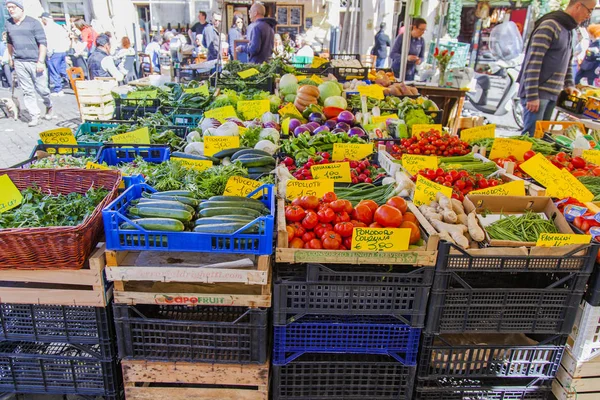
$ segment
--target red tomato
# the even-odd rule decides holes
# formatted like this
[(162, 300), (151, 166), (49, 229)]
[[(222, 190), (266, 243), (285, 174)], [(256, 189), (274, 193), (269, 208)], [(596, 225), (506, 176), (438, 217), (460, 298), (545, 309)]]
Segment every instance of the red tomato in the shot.
[[(386, 202), (386, 204), (395, 208), (399, 210), (403, 215), (407, 210), (407, 203), (402, 197), (396, 196), (391, 198)], [(457, 171), (453, 171), (451, 172), (455, 172)]]
[(421, 238), (421, 236), (420, 231), (418, 227), (415, 223), (408, 221), (403, 221), (400, 226), (400, 228), (407, 228), (411, 229), (411, 232), (409, 242), (412, 245), (417, 243)]
[(293, 222), (297, 222), (303, 220), (306, 214), (305, 210), (301, 207), (299, 206), (295, 206), (291, 205), (293, 206), (287, 206), (285, 209), (285, 217), (287, 221)]
[(526, 152), (525, 152), (523, 157), (525, 162), (526, 161), (528, 160), (537, 154), (534, 151), (530, 150)]
[(571, 163), (572, 163), (574, 168), (585, 168), (587, 164), (587, 162), (581, 157), (574, 157), (571, 159)]
[(317, 239), (313, 239), (308, 242), (308, 244), (310, 249), (321, 249), (323, 248), (321, 240)]
[(363, 200), (357, 205), (366, 205), (371, 211), (373, 213), (376, 211), (379, 206), (378, 205), (375, 201), (371, 200)]
[(309, 230), (314, 228), (319, 222), (319, 219), (317, 215), (318, 214), (313, 211), (310, 211), (306, 212), (306, 215), (302, 221), (302, 225), (305, 229)]
[(581, 226), (584, 220), (582, 217), (578, 216), (577, 218), (576, 216), (573, 222), (573, 223), (577, 228), (581, 228)]
[(354, 226), (351, 222), (339, 222), (341, 223), (337, 223), (334, 227), (334, 231), (340, 235), (342, 237), (351, 237), (353, 232)]
[(320, 223), (328, 223), (333, 221), (336, 217), (336, 213), (330, 208), (325, 208), (317, 212), (317, 215)]
[(345, 206), (344, 200), (336, 200), (330, 203), (329, 203), (332, 210), (336, 212), (340, 212), (345, 210)]
[(294, 238), (290, 243), (290, 248), (303, 248), (304, 246), (304, 242), (299, 238)]
[(333, 231), (328, 231), (321, 237), (322, 245), (323, 243), (323, 248), (330, 250), (335, 250), (339, 249), (339, 248), (342, 243), (342, 241), (341, 236)]
[(291, 204), (294, 206), (299, 206), (299, 207), (303, 206), (301, 204), (301, 199), (300, 197), (295, 199), (294, 199)]
[(369, 227), (372, 228), (381, 228), (384, 226), (382, 226), (378, 223), (376, 222), (374, 222), (370, 224)]
[(345, 248), (350, 249), (352, 248), (352, 237), (345, 237), (344, 239), (343, 237), (342, 243)]
[(322, 200), (327, 203), (330, 203), (336, 200), (337, 200), (337, 195), (333, 192), (328, 192), (323, 195)]
[(361, 202), (357, 205), (352, 213), (352, 217), (356, 220), (363, 223), (368, 225), (372, 222), (373, 218), (373, 212), (369, 206)]
[(336, 224), (342, 222), (349, 222), (351, 219), (349, 215), (345, 211), (341, 211), (341, 212), (336, 213), (336, 216), (333, 222)]
[(587, 220), (583, 220), (582, 224), (580, 229), (585, 232), (586, 232), (590, 229), (590, 225), (588, 221)]
[(383, 227), (391, 227), (395, 228), (399, 227), (403, 220), (402, 213), (397, 209), (393, 207), (386, 204), (379, 207), (374, 215), (374, 221), (381, 225)]
[(353, 211), (353, 207), (351, 202), (347, 200), (341, 200), (344, 202), (345, 206), (344, 211), (349, 214)]
[(368, 225), (362, 222), (354, 220), (349, 221), (352, 223), (354, 227), (367, 227)]
[(295, 228), (292, 226), (287, 224), (286, 229), (288, 236), (288, 243), (292, 241), (294, 239), (295, 235)]
[(300, 199), (300, 206), (304, 208), (306, 210), (312, 210), (316, 209), (319, 205), (319, 199), (315, 196), (302, 196)]
[(316, 234), (313, 232), (307, 232), (301, 237), (304, 242), (307, 243), (311, 240), (316, 238)]

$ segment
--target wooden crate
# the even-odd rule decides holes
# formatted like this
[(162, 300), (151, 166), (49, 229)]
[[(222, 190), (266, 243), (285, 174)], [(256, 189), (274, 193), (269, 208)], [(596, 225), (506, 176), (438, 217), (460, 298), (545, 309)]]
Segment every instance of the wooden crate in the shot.
[(105, 261), (105, 243), (100, 243), (90, 257), (83, 268), (79, 270), (0, 270), (0, 302), (5, 303), (32, 304), (67, 305), (105, 307), (112, 296), (112, 288), (108, 288), (104, 277)]
[[(107, 279), (114, 282), (115, 303), (136, 304), (169, 304), (271, 307), (271, 256), (239, 255), (211, 253), (162, 252), (154, 251), (106, 251), (106, 271)], [(232, 263), (227, 269), (225, 263)]]
[(320, 263), (343, 264), (388, 264), (422, 266), (434, 266), (437, 259), (437, 251), (439, 239), (437, 232), (419, 211), (412, 202), (408, 202), (409, 211), (415, 214), (422, 228), (422, 237), (428, 237), (426, 245), (418, 248), (397, 252), (385, 252), (330, 250), (314, 250), (289, 248), (285, 217), (285, 200), (277, 198), (277, 235), (276, 262), (295, 263), (309, 263), (313, 262)]
[(83, 94), (79, 93), (79, 104), (102, 104), (106, 103), (113, 102), (113, 95), (109, 92), (102, 94), (103, 93), (93, 94), (94, 93), (87, 94)]
[(186, 400), (190, 399), (201, 400), (268, 400), (269, 372), (269, 362), (261, 365), (219, 364), (176, 362), (158, 362), (127, 360), (122, 360), (122, 366), (126, 400)]
[(600, 358), (596, 358), (589, 361), (581, 362), (577, 361), (573, 355), (568, 351), (565, 351), (553, 385), (553, 392), (558, 400), (596, 400), (600, 399)]
[(76, 82), (76, 87), (78, 96), (92, 96), (110, 94), (113, 88), (115, 88), (119, 85), (115, 78), (97, 78), (93, 80), (81, 80)]

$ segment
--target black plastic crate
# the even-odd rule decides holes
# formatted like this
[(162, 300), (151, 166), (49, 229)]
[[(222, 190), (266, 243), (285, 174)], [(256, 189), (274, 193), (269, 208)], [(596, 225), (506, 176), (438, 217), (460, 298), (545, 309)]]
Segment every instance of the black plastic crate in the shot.
[(103, 360), (97, 358), (91, 353), (82, 348), (63, 343), (15, 342), (4, 341), (0, 343), (0, 392), (15, 393), (62, 394), (75, 394), (91, 396), (103, 396), (113, 399), (120, 398), (122, 382), (120, 367), (114, 359)]
[(417, 379), (415, 400), (547, 400), (551, 399), (551, 384), (552, 380), (542, 380), (527, 378), (521, 378), (506, 379), (498, 378), (480, 379), (442, 378), (438, 380), (425, 380)]
[(586, 99), (580, 98), (576, 96), (570, 95), (566, 91), (561, 91), (557, 100), (557, 105), (562, 108), (577, 114), (582, 114), (584, 110), (586, 103)]
[[(511, 336), (504, 334), (453, 334), (431, 335), (423, 335), (418, 372), (419, 378), (430, 378), (457, 377), (472, 379), (500, 377), (511, 378), (533, 377), (545, 379), (553, 379), (560, 363), (566, 341), (568, 335), (531, 335), (515, 334)], [(519, 344), (506, 344), (508, 342)]]
[(160, 99), (129, 99), (117, 98), (115, 101), (115, 119), (124, 120), (136, 119), (145, 115), (155, 113), (160, 109)]
[(355, 59), (359, 61), (361, 60), (361, 58), (360, 54), (348, 54), (340, 53), (336, 53), (334, 54), (330, 54), (329, 57), (330, 60), (336, 59), (347, 60)]
[(369, 67), (349, 67), (345, 66), (341, 67), (337, 67), (331, 66), (329, 69), (332, 74), (340, 81), (352, 80), (353, 79), (364, 80), (368, 80)]
[(179, 361), (247, 364), (252, 363), (264, 363), (267, 359), (268, 333), (268, 311), (264, 309), (252, 309), (244, 307), (198, 307), (151, 305), (141, 305), (133, 306), (121, 304), (114, 304), (116, 333), (120, 359), (136, 359), (160, 361)]
[(473, 256), (454, 244), (443, 241), (438, 246), (438, 257), (436, 267), (436, 271), (499, 271), (522, 272), (574, 272), (591, 273), (594, 267), (595, 261), (599, 246), (590, 244), (582, 249), (573, 251), (563, 256), (523, 256), (519, 257), (514, 255)]
[[(245, 89), (252, 89), (265, 91), (273, 93), (275, 88), (275, 81), (273, 77), (267, 77), (258, 82), (251, 82), (253, 81), (244, 82)], [(240, 90), (240, 87), (235, 85), (225, 84), (222, 83), (221, 77), (217, 80), (216, 74), (210, 77), (210, 85), (213, 87), (217, 87), (221, 89), (225, 89)]]
[(496, 333), (531, 333), (564, 334), (570, 333), (589, 275), (576, 273), (565, 274), (551, 273), (515, 273), (503, 272), (489, 273), (476, 271), (472, 272), (441, 272), (437, 271), (430, 297), (426, 333), (461, 333), (465, 332)]
[(385, 355), (320, 354), (306, 354), (284, 366), (272, 366), (272, 400), (284, 399), (293, 400), (333, 400), (337, 399), (352, 400), (376, 399), (381, 400), (408, 400), (412, 399), (415, 374), (416, 367), (408, 367)]
[(600, 264), (595, 264), (594, 269), (588, 281), (588, 285), (585, 293), (584, 298), (590, 305), (595, 306), (600, 306)]
[(393, 316), (409, 326), (418, 328), (424, 325), (428, 295), (434, 272), (432, 267), (390, 266), (369, 266), (331, 265), (325, 266), (318, 264), (296, 265), (282, 265), (277, 265), (274, 281), (273, 306), (274, 325), (279, 326), (294, 322), (304, 315), (370, 315)]

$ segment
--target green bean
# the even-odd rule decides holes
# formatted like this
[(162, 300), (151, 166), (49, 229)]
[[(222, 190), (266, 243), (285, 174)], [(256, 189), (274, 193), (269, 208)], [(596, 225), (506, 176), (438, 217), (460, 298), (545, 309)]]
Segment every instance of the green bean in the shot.
[(545, 219), (537, 213), (528, 210), (526, 213), (520, 216), (503, 216), (497, 221), (489, 225), (486, 229), (490, 237), (497, 240), (506, 240), (532, 242), (536, 242), (541, 233), (559, 233), (553, 222)]

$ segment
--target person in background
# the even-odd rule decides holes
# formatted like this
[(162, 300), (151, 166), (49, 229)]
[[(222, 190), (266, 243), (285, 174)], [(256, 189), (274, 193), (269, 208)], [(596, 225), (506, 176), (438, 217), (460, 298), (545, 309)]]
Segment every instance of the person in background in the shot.
[(68, 82), (66, 58), (67, 53), (70, 47), (70, 41), (68, 33), (63, 27), (57, 24), (49, 13), (45, 12), (40, 17), (44, 28), (48, 43), (47, 63), (50, 81), (52, 83), (51, 96), (64, 96), (63, 87), (63, 79)]
[(1, 66), (0, 71), (0, 78), (2, 81), (2, 86), (5, 88), (12, 88), (13, 81), (12, 80), (12, 70), (10, 64), (10, 57), (8, 52), (8, 48), (6, 43), (7, 37), (6, 31), (2, 33), (2, 41), (0, 41), (0, 62)]
[(203, 47), (201, 42), (202, 40), (202, 36), (196, 36), (194, 47), (192, 54), (192, 55), (196, 61), (194, 62), (199, 63), (205, 60), (197, 60), (200, 55), (204, 52), (205, 52), (205, 48)]
[(113, 57), (109, 55), (111, 51), (110, 40), (106, 35), (102, 34), (98, 36), (96, 43), (96, 47), (94, 51), (90, 56), (88, 60), (90, 79), (94, 79), (98, 77), (114, 77), (119, 82), (123, 80), (125, 76), (117, 67)]
[(234, 58), (235, 41), (244, 39), (246, 34), (246, 29), (244, 25), (244, 21), (242, 17), (236, 14), (233, 19), (233, 23), (228, 32), (228, 51), (230, 59), (233, 60)]
[(112, 33), (108, 31), (107, 31), (103, 33), (105, 34), (104, 35), (108, 37), (110, 42), (111, 50), (111, 55), (115, 56), (118, 45), (118, 43), (116, 39)]
[(126, 75), (128, 71), (125, 68), (125, 60), (127, 56), (135, 56), (135, 49), (132, 48), (130, 40), (127, 36), (123, 36), (121, 40), (121, 45), (117, 50), (114, 57), (115, 64), (117, 64), (120, 71)]
[(297, 35), (296, 40), (296, 45), (297, 49), (296, 52), (296, 56), (303, 57), (314, 58), (314, 50), (307, 44), (304, 36), (302, 35)]
[(174, 32), (168, 31), (163, 34), (163, 42), (161, 46), (161, 51), (165, 52), (170, 54), (170, 45), (171, 41), (175, 36)]
[(219, 57), (220, 43), (220, 37), (219, 28), (221, 21), (221, 15), (217, 13), (213, 14), (212, 22), (205, 27), (202, 38), (202, 46), (207, 49), (207, 61), (215, 60)]
[(160, 34), (155, 34), (152, 38), (151, 43), (146, 46), (144, 53), (150, 56), (151, 63), (155, 72), (160, 73), (160, 54), (161, 44), (162, 38)]
[(75, 27), (80, 31), (81, 40), (86, 43), (86, 47), (89, 54), (92, 52), (96, 42), (98, 35), (96, 31), (88, 24), (82, 19), (77, 19), (74, 23)]
[(378, 32), (375, 36), (375, 42), (373, 47), (371, 51), (371, 55), (376, 56), (376, 60), (375, 65), (376, 68), (384, 68), (387, 60), (387, 48), (391, 46), (390, 37), (385, 33), (386, 24), (387, 23), (383, 22), (380, 24), (380, 28)]
[(573, 55), (572, 48), (573, 30), (579, 25), (590, 17), (596, 4), (596, 0), (571, 0), (564, 11), (560, 10), (546, 14), (536, 22), (525, 52), (525, 59), (517, 80), (520, 84), (518, 93), (523, 109), (523, 120), (524, 126), (522, 134), (534, 135), (536, 122), (540, 120), (549, 120), (553, 112), (558, 96), (563, 89), (572, 94), (578, 93), (574, 86), (571, 64)]
[(22, 0), (8, 0), (5, 5), (11, 17), (6, 21), (7, 41), (10, 62), (14, 67), (24, 98), (24, 105), (32, 119), (28, 125), (34, 128), (39, 122), (40, 110), (37, 103), (36, 92), (42, 97), (46, 110), (45, 119), (50, 120), (53, 114), (45, 62), (47, 50), (47, 39), (41, 23), (36, 19), (25, 15), (24, 6)]
[(69, 55), (71, 59), (73, 67), (78, 67), (82, 69), (86, 78), (89, 78), (89, 71), (88, 71), (86, 59), (88, 55), (87, 48), (87, 43), (83, 42), (80, 38), (79, 34), (72, 30), (70, 34), (71, 46), (69, 51)]
[(595, 86), (595, 80), (600, 77), (600, 24), (593, 24), (586, 27), (590, 37), (590, 43), (585, 54), (585, 56), (575, 76), (575, 84), (580, 84), (582, 77), (586, 79), (588, 85)]
[(274, 28), (278, 22), (272, 18), (265, 18), (266, 9), (261, 3), (254, 3), (251, 7), (249, 12), (252, 23), (248, 28), (248, 36), (249, 44), (236, 47), (237, 52), (243, 52), (248, 54), (250, 63), (260, 64), (271, 58), (273, 52), (274, 42)]
[(198, 16), (198, 22), (195, 23), (188, 31), (188, 36), (189, 36), (192, 43), (195, 43), (195, 39), (197, 35), (203, 35), (204, 30), (208, 24), (207, 20), (207, 16), (206, 12), (202, 11), (199, 11)]
[(273, 52), (275, 57), (283, 55), (284, 51), (284, 48), (283, 41), (280, 34), (275, 34), (274, 37), (274, 52)]
[[(415, 18), (413, 21), (410, 33), (410, 44), (407, 61), (406, 72), (404, 80), (409, 81), (415, 80), (416, 66), (422, 62), (424, 56), (425, 46), (424, 40), (422, 36), (426, 32), (427, 24), (425, 20), (421, 18)], [(399, 77), (400, 65), (402, 52), (403, 34), (404, 33), (398, 35), (394, 42), (390, 55), (392, 63), (392, 71), (397, 78)]]

